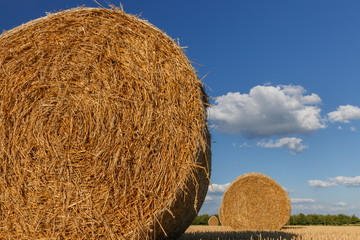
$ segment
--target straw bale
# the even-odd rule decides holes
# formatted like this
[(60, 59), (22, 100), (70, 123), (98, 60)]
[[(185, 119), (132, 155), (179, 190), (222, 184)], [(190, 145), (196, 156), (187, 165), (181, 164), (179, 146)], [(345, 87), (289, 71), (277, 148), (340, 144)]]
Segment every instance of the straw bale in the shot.
[(210, 136), (207, 129), (206, 113), (207, 97), (194, 69), (180, 47), (166, 34), (147, 22), (118, 9), (90, 8), (76, 8), (49, 15), (29, 22), (0, 35), (0, 239), (152, 239), (175, 238), (184, 232), (194, 219), (204, 200), (208, 188), (210, 169)]
[(247, 173), (236, 178), (228, 187), (224, 194), (222, 202), (219, 211), (219, 217), (220, 221), (223, 226), (229, 226), (237, 230), (255, 230), (259, 231), (264, 230), (279, 230), (288, 222), (291, 212), (291, 204), (289, 196), (283, 188), (274, 180), (268, 176), (260, 173)]
[(208, 221), (208, 225), (211, 226), (218, 226), (219, 225), (219, 221), (217, 217), (215, 216), (211, 216)]

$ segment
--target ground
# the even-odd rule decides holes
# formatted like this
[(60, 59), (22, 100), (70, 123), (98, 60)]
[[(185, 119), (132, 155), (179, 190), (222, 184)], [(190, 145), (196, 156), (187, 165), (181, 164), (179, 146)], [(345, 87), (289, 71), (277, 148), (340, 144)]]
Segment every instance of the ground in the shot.
[(190, 226), (179, 240), (245, 240), (249, 239), (258, 240), (305, 240), (309, 239), (314, 240), (360, 240), (360, 226), (285, 226), (282, 230), (273, 232), (263, 231), (258, 232), (254, 231), (235, 231), (228, 227), (220, 226)]

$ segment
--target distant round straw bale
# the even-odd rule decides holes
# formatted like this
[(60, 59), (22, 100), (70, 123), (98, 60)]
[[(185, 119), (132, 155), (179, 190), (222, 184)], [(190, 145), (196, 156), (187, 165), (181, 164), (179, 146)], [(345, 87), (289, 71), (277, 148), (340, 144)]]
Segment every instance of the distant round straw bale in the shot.
[(218, 226), (219, 224), (218, 218), (215, 216), (211, 216), (208, 221), (208, 225), (213, 226)]
[(228, 187), (224, 194), (222, 202), (219, 211), (219, 218), (222, 225), (231, 227), (237, 230), (279, 230), (288, 222), (291, 212), (291, 204), (289, 196), (283, 188), (275, 181), (271, 178), (261, 173), (247, 173), (234, 180)]
[(15, 28), (0, 35), (0, 239), (150, 239), (175, 238), (184, 232), (195, 217), (204, 200), (208, 188), (210, 169), (210, 141), (206, 117), (207, 97), (194, 69), (178, 44), (157, 28), (145, 21), (116, 9), (79, 8), (48, 15)]

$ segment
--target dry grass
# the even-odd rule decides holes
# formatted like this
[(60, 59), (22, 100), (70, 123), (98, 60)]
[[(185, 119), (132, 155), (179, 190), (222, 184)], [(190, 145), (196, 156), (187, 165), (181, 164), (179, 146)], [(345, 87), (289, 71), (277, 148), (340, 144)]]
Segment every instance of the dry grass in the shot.
[(207, 98), (195, 71), (179, 46), (164, 33), (147, 22), (116, 9), (77, 8), (49, 15), (25, 24), (0, 35), (0, 239), (139, 239), (162, 238), (166, 233), (174, 237), (183, 233), (196, 215), (206, 195), (210, 170), (210, 137), (207, 130), (206, 113)]
[(190, 226), (179, 240), (247, 240), (251, 239), (256, 240), (328, 240), (360, 240), (360, 226), (287, 226), (278, 231), (233, 231), (230, 227), (218, 226), (217, 227), (211, 226)]
[(220, 221), (223, 226), (230, 226), (234, 229), (239, 230), (279, 230), (287, 223), (290, 217), (291, 209), (291, 204), (289, 196), (281, 186), (271, 178), (263, 174), (257, 173), (247, 173), (234, 180), (228, 187), (224, 194), (222, 202), (219, 211), (219, 215)]
[(215, 216), (211, 216), (208, 221), (208, 225), (211, 226), (218, 226), (219, 225), (219, 221), (217, 217)]

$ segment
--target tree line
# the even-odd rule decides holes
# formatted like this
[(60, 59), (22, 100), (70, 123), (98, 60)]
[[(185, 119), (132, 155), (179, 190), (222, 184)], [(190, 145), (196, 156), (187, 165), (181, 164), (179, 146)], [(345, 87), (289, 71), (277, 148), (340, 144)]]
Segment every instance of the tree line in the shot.
[[(192, 223), (192, 225), (208, 225), (208, 221), (211, 216), (213, 216), (213, 215), (203, 214), (205, 215), (200, 215), (196, 216)], [(219, 219), (218, 215), (215, 215), (218, 219)]]
[[(355, 215), (349, 216), (344, 214), (332, 215), (326, 215), (310, 214), (306, 215), (301, 213), (296, 215), (292, 215), (289, 220), (288, 225), (347, 225), (360, 224), (360, 219), (356, 216)], [(200, 215), (196, 217), (192, 223), (192, 225), (208, 225), (208, 222), (209, 218), (213, 215), (203, 214), (205, 215)], [(214, 215), (218, 218), (219, 219), (218, 215)]]
[(301, 213), (296, 215), (292, 215), (290, 218), (289, 225), (345, 225), (356, 224), (360, 224), (360, 219), (354, 215), (350, 216), (344, 214), (332, 215), (325, 215), (311, 214), (305, 215)]

